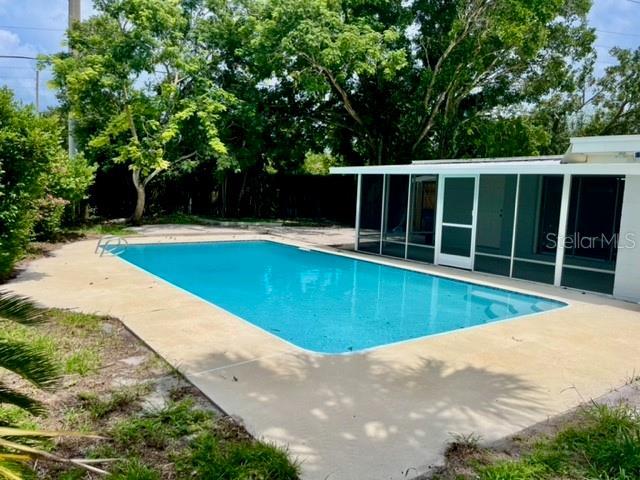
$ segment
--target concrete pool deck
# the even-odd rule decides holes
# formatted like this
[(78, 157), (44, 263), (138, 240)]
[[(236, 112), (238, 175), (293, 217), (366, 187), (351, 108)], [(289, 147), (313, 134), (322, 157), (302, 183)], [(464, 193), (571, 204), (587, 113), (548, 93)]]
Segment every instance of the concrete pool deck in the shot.
[[(402, 479), (424, 473), (429, 465), (441, 463), (445, 444), (456, 434), (476, 433), (486, 441), (496, 440), (611, 391), (640, 371), (640, 306), (593, 295), (480, 274), (352, 253), (354, 257), (550, 297), (570, 303), (569, 307), (547, 313), (421, 339), (360, 354), (338, 356), (320, 355), (302, 351), (255, 327), (112, 256), (95, 254), (96, 240), (85, 240), (64, 245), (51, 256), (32, 261), (24, 272), (3, 288), (31, 297), (43, 305), (113, 315), (174, 366), (226, 412), (241, 417), (249, 430), (257, 436), (284, 445), (302, 462), (304, 479)], [(128, 238), (131, 243), (266, 239), (304, 246), (346, 244), (353, 239), (351, 229), (266, 228), (259, 231), (192, 226), (141, 227), (139, 235)]]

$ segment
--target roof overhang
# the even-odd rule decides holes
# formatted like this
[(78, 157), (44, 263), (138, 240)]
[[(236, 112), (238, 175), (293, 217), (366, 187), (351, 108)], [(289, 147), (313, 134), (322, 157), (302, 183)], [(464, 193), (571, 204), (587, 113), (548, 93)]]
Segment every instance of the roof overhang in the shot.
[(410, 174), (414, 175), (435, 174), (467, 175), (480, 174), (546, 174), (599, 175), (640, 175), (640, 162), (636, 163), (561, 163), (561, 159), (556, 160), (530, 161), (520, 162), (515, 161), (507, 162), (483, 162), (461, 163), (427, 163), (403, 165), (395, 165), (356, 167), (334, 167), (330, 169), (330, 174), (400, 174), (405, 175)]
[(413, 174), (417, 175), (440, 174), (462, 175), (485, 174), (548, 174), (597, 175), (640, 175), (640, 135), (622, 135), (616, 136), (582, 137), (571, 138), (570, 147), (565, 155), (549, 156), (490, 158), (446, 160), (419, 160), (407, 165), (391, 165), (356, 167), (334, 167), (330, 169), (330, 174)]

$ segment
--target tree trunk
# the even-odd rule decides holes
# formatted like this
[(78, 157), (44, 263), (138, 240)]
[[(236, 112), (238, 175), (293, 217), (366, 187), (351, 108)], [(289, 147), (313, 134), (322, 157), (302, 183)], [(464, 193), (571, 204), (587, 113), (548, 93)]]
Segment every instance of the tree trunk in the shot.
[(134, 170), (132, 174), (133, 183), (137, 193), (136, 205), (133, 213), (130, 220), (134, 224), (139, 225), (141, 222), (142, 216), (144, 212), (146, 198), (145, 185), (143, 182), (140, 182), (140, 176), (138, 170)]

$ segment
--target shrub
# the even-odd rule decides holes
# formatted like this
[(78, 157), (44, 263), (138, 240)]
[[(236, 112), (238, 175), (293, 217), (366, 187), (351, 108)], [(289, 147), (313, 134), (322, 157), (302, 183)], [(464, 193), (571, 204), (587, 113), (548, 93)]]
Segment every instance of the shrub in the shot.
[(34, 226), (34, 232), (36, 239), (44, 241), (56, 241), (60, 236), (62, 229), (62, 221), (65, 209), (69, 202), (63, 199), (48, 194), (37, 202), (37, 207), (36, 222)]
[(16, 261), (20, 259), (33, 233), (36, 222), (41, 219), (39, 230), (44, 237), (58, 231), (62, 217), (61, 202), (71, 202), (83, 197), (86, 190), (93, 180), (94, 169), (82, 157), (69, 160), (64, 150), (59, 118), (55, 115), (38, 116), (32, 108), (19, 104), (8, 89), (0, 87), (0, 281), (5, 280), (10, 274)]

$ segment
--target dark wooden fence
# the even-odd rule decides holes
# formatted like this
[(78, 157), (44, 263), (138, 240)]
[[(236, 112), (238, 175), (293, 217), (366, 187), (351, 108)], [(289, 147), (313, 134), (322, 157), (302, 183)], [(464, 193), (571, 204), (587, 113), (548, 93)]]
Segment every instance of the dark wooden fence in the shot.
[[(174, 177), (166, 175), (155, 180), (149, 185), (147, 195), (147, 213), (158, 214), (179, 212), (207, 216), (226, 218), (292, 219), (307, 219), (347, 225), (354, 225), (356, 183), (354, 176), (268, 175), (264, 173), (229, 175), (222, 181), (210, 172), (194, 172), (193, 174)], [(134, 208), (135, 194), (128, 171), (121, 167), (114, 167), (106, 171), (99, 172), (91, 193), (91, 204), (97, 215), (106, 218), (128, 217)]]

